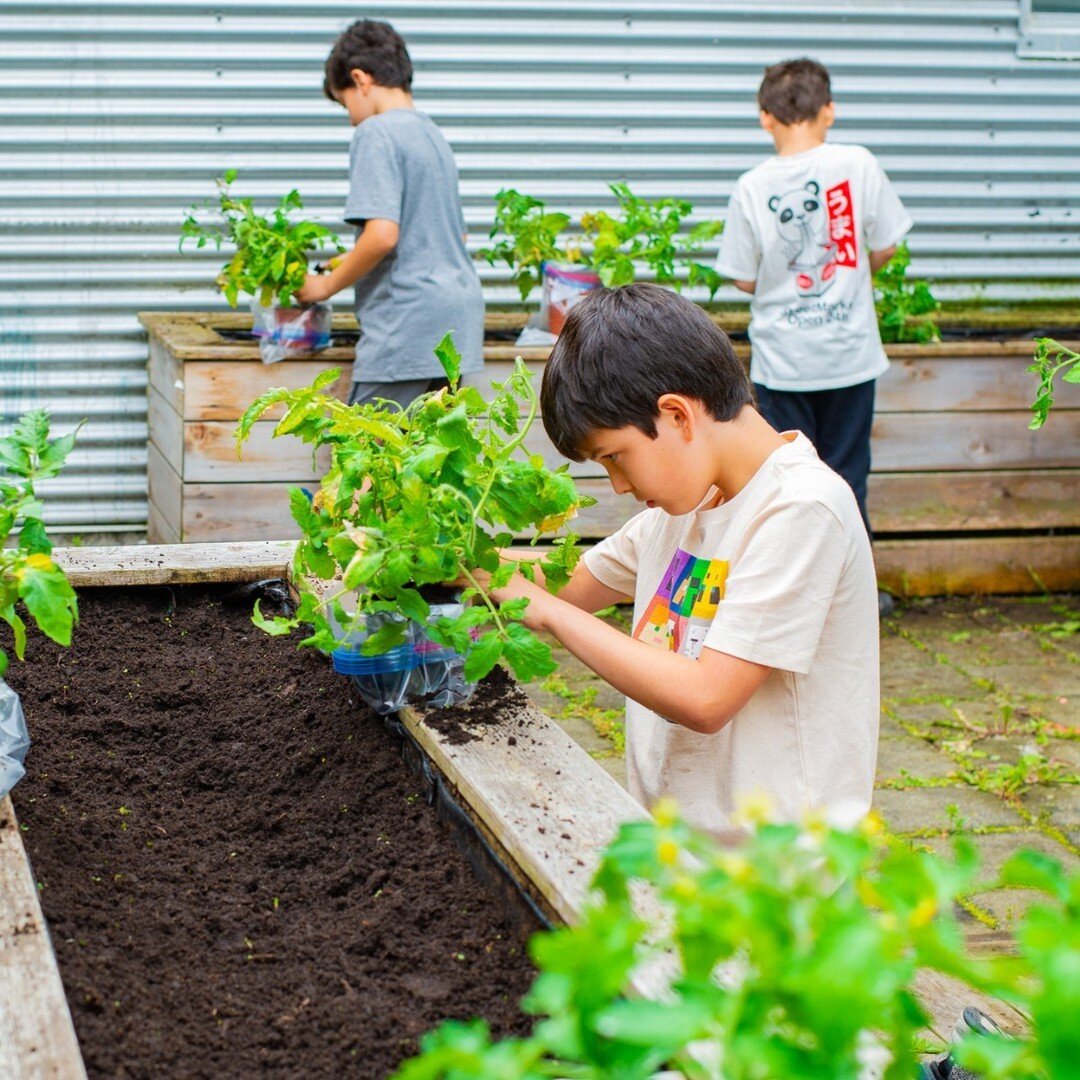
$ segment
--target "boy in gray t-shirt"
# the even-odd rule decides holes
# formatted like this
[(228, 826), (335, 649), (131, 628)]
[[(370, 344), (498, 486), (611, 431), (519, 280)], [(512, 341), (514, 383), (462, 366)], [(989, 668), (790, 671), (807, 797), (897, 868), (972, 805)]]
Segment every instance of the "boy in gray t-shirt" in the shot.
[(411, 93), (412, 65), (403, 38), (387, 23), (360, 19), (339, 36), (326, 62), (324, 89), (326, 96), (344, 106), (355, 129), (350, 152), (350, 187), (343, 218), (358, 229), (354, 248), (331, 262), (329, 275), (310, 275), (297, 297), (301, 303), (321, 302), (354, 283), (356, 313), (361, 328), (350, 396), (351, 403), (386, 398), (405, 406), (422, 392), (445, 385), (444, 373), (432, 349), (449, 330), (461, 354), (463, 375), (482, 368), (484, 305), (479, 279), (465, 246), (465, 224), (458, 191), (458, 174), (450, 146), (432, 119), (414, 109)]

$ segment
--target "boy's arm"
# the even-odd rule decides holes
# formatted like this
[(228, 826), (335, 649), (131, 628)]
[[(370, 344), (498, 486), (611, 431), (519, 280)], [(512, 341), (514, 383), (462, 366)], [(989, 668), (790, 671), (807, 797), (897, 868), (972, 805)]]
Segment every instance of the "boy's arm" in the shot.
[(772, 669), (706, 647), (697, 661), (635, 640), (564, 598), (570, 585), (558, 597), (516, 575), (506, 589), (496, 590), (494, 597), (500, 601), (521, 596), (529, 598), (525, 621), (531, 628), (548, 632), (557, 638), (569, 651), (619, 691), (668, 720), (702, 734), (712, 734), (722, 729), (753, 695)]
[[(592, 613), (622, 602), (627, 602), (630, 598), (624, 593), (605, 585), (591, 573), (583, 561), (579, 561), (566, 585), (555, 594), (559, 599), (584, 611)], [(533, 562), (533, 572), (537, 582), (547, 592), (543, 572), (539, 563), (542, 557), (538, 552), (534, 559), (521, 557), (520, 549), (505, 549), (503, 553), (507, 558), (520, 562)]]
[(296, 294), (296, 299), (302, 304), (317, 303), (327, 300), (338, 292), (350, 286), (367, 274), (387, 255), (396, 247), (400, 233), (399, 224), (393, 220), (375, 218), (367, 220), (353, 248), (344, 254), (331, 260), (332, 271), (325, 275), (308, 274), (304, 286)]
[(869, 252), (869, 261), (871, 274), (874, 274), (892, 258), (896, 251), (896, 244), (886, 248)]
[(751, 294), (755, 293), (756, 285), (756, 281), (738, 280), (732, 280), (735, 287), (744, 292)]

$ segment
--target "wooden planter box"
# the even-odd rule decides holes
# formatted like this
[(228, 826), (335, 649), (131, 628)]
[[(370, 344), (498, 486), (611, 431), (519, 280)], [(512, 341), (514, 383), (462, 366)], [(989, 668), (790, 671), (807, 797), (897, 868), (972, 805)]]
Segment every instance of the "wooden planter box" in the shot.
[[(462, 744), (426, 725), (421, 714), (408, 708), (398, 715), (407, 731), (497, 855), (553, 924), (574, 923), (584, 908), (599, 854), (622, 822), (646, 817), (644, 810), (553, 721), (535, 706), (515, 706), (515, 741), (511, 743), (500, 725), (479, 727), (473, 740)], [(0, 801), (0, 1075), (7, 1080), (39, 1080), (44, 1077), (78, 1080), (86, 1075), (49, 935), (11, 801)], [(54, 553), (76, 588), (179, 585), (212, 582), (238, 582), (288, 576), (293, 548), (290, 542), (67, 549)], [(1012, 1007), (985, 998), (943, 975), (922, 972), (915, 987), (932, 1020), (930, 1035), (945, 1044), (962, 1005), (976, 1004), (1009, 1029), (1023, 1028), (1024, 1020)], [(661, 994), (674, 968), (673, 957), (636, 974), (634, 990), (645, 995)], [(642, 917), (655, 916), (656, 907), (644, 891), (639, 902)]]
[[(597, 763), (539, 709), (515, 705), (511, 721), (517, 740), (509, 742), (505, 726), (479, 727), (475, 740), (461, 744), (425, 725), (420, 714), (407, 709), (398, 717), (489, 845), (552, 924), (573, 921), (582, 909), (599, 854), (623, 821), (643, 817), (646, 813)], [(0, 801), (0, 1076), (7, 1080), (53, 1077), (75, 1080), (86, 1075), (37, 892), (10, 798)], [(250, 581), (288, 576), (293, 546), (291, 542), (68, 549), (55, 554), (75, 588), (160, 586)]]
[[(879, 576), (886, 586), (903, 595), (985, 592), (1031, 592), (1080, 589), (1080, 563), (1075, 532), (1080, 526), (1080, 386), (1062, 384), (1049, 423), (1037, 433), (1027, 429), (1035, 382), (1030, 372), (1032, 340), (889, 346), (893, 367), (879, 382), (869, 499)], [(236, 314), (188, 315), (146, 313), (140, 316), (150, 335), (149, 446), (150, 540), (154, 542), (266, 539), (297, 535), (288, 511), (287, 488), (314, 485), (322, 473), (298, 440), (270, 440), (274, 420), (258, 421), (239, 461), (232, 442), (236, 422), (253, 399), (270, 386), (303, 386), (328, 367), (341, 366), (346, 372), (336, 392), (345, 393), (353, 346), (333, 347), (310, 359), (262, 365), (255, 344), (221, 336), (250, 326), (250, 318)], [(606, 536), (638, 508), (629, 500), (614, 495), (599, 464), (588, 462), (571, 466), (583, 489), (599, 501), (578, 520), (576, 529), (588, 540)], [(548, 349), (523, 349), (489, 340), (482, 386), (507, 374), (515, 356), (521, 354), (540, 377)], [(526, 444), (554, 464), (562, 463), (538, 424)], [(494, 313), (488, 316), (488, 331), (512, 330), (523, 317)], [(716, 317), (729, 330), (745, 329), (745, 315)], [(334, 325), (356, 327), (347, 316)], [(749, 347), (737, 344), (737, 351), (746, 359)]]

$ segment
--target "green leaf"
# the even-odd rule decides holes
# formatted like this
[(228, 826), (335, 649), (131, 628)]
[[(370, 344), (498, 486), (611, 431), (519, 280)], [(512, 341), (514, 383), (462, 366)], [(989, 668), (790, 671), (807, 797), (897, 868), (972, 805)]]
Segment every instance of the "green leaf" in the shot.
[(447, 378), (451, 385), (451, 389), (455, 388), (460, 378), (461, 356), (453, 340), (452, 332), (447, 332), (435, 347), (435, 354), (446, 373)]
[(43, 633), (62, 646), (70, 645), (73, 625), (77, 617), (77, 603), (75, 594), (62, 571), (44, 554), (32, 554), (16, 575), (19, 582), (18, 592), (26, 607)]
[(503, 654), (504, 644), (502, 637), (495, 629), (480, 636), (471, 646), (466, 656), (463, 676), (468, 682), (478, 681), (490, 672)]
[(289, 634), (299, 625), (298, 621), (280, 616), (275, 616), (269, 619), (262, 615), (258, 599), (255, 603), (252, 619), (253, 624), (271, 636), (280, 636)]
[(19, 536), (19, 546), (22, 550), (32, 553), (42, 553), (48, 555), (52, 552), (53, 546), (46, 532), (44, 524), (38, 517), (27, 517)]
[[(0, 617), (12, 628), (16, 657), (21, 660), (25, 657), (26, 637), (26, 628), (24, 622), (15, 610), (12, 604), (0, 610)], [(4, 672), (0, 670), (0, 677)]]
[(526, 682), (554, 671), (557, 666), (553, 660), (550, 648), (521, 623), (512, 623), (505, 627), (506, 641), (504, 647), (504, 655), (519, 680)]

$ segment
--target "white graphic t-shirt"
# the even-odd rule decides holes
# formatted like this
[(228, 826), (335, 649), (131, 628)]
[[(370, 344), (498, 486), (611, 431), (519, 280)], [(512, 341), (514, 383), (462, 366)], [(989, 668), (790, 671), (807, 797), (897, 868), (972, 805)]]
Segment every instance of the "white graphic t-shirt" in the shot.
[(851, 386), (878, 377), (889, 367), (876, 324), (868, 252), (887, 248), (900, 241), (913, 224), (879, 163), (864, 146), (826, 143), (797, 155), (773, 156), (741, 177), (730, 200), (716, 268), (726, 278), (757, 281), (750, 307), (751, 379), (772, 389), (811, 391)]
[(715, 735), (700, 734), (666, 720), (632, 700), (627, 701), (627, 765), (630, 792), (647, 807), (663, 796), (674, 796), (687, 820), (725, 840), (737, 835), (730, 818), (740, 796), (766, 791), (782, 819), (799, 821), (808, 811), (835, 807), (864, 814), (870, 807), (876, 760), (880, 708), (877, 591), (869, 541), (850, 487), (820, 460), (806, 436), (788, 432), (789, 443), (772, 454), (745, 487), (728, 503), (675, 518), (658, 509), (646, 510), (584, 555), (585, 565), (600, 582), (634, 597), (634, 638), (696, 659), (705, 647), (774, 668), (745, 706)]

